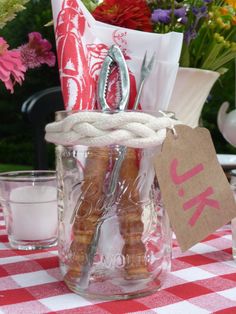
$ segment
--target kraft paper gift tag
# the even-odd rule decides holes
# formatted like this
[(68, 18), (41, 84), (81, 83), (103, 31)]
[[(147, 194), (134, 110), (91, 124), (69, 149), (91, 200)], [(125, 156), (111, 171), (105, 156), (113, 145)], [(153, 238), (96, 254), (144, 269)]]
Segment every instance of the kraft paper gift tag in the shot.
[(172, 131), (168, 131), (167, 136), (163, 144), (162, 151), (155, 159), (155, 167), (157, 176), (161, 191), (164, 206), (168, 213), (172, 227), (182, 251), (185, 251), (228, 222), (236, 216), (236, 206), (234, 198), (227, 179), (217, 159), (215, 149), (209, 131), (204, 128), (197, 128), (193, 129), (187, 126), (181, 125), (175, 126), (176, 136)]

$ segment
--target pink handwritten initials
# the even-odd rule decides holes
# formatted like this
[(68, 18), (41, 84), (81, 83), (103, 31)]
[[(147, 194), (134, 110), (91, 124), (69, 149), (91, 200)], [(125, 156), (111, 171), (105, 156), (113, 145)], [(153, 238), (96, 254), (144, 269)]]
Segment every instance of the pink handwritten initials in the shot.
[(199, 164), (193, 168), (189, 170), (183, 174), (182, 175), (178, 175), (177, 172), (178, 161), (179, 160), (175, 159), (171, 162), (171, 167), (170, 171), (172, 180), (175, 184), (180, 184), (186, 181), (192, 177), (196, 175), (200, 172), (203, 171), (203, 165), (201, 164)]
[[(220, 208), (219, 203), (220, 202), (208, 197), (214, 194), (214, 191), (212, 187), (205, 188), (207, 189), (196, 196), (187, 201), (183, 203), (183, 210), (185, 211), (192, 208), (192, 207), (196, 206), (196, 209), (193, 214), (191, 218), (189, 219), (188, 224), (192, 227), (195, 225), (203, 211), (206, 206), (212, 207), (213, 208), (218, 209)], [(175, 157), (175, 159), (173, 159), (170, 165), (170, 173), (172, 181), (175, 184), (182, 184), (189, 180), (193, 177), (197, 175), (201, 172), (204, 171), (204, 167), (202, 163), (197, 164), (197, 165), (189, 170), (182, 174), (181, 175), (177, 174), (178, 161)], [(178, 192), (179, 197), (183, 197), (184, 195), (184, 188), (182, 187), (181, 186)]]
[(186, 210), (187, 210), (193, 207), (193, 206), (197, 206), (195, 211), (188, 223), (192, 226), (195, 225), (196, 222), (206, 206), (212, 207), (218, 209), (219, 209), (219, 202), (213, 199), (206, 198), (214, 193), (214, 191), (212, 187), (208, 187), (206, 190), (195, 197), (194, 197), (188, 201), (183, 204), (183, 209)]

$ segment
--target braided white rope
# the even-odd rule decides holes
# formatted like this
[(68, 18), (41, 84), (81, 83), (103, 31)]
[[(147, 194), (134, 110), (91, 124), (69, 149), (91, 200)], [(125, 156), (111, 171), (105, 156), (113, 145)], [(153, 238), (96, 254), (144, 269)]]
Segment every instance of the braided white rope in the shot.
[(51, 123), (46, 126), (46, 134), (45, 139), (50, 142), (67, 146), (79, 145), (94, 146), (104, 146), (114, 144), (123, 145), (131, 147), (138, 147), (143, 148), (162, 144), (166, 136), (166, 129), (168, 128), (172, 129), (175, 124), (181, 123), (166, 116), (160, 117), (158, 118), (148, 114), (140, 112), (120, 112), (112, 114), (101, 112), (81, 112), (71, 114), (61, 121)]

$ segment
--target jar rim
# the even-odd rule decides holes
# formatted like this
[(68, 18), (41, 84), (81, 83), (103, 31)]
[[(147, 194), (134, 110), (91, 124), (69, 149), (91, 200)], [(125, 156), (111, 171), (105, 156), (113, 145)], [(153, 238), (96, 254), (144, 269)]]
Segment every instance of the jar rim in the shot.
[[(104, 111), (100, 109), (96, 109), (78, 110), (68, 110), (64, 109), (66, 110), (60, 110), (55, 112), (55, 121), (60, 121), (67, 117), (68, 116), (76, 113), (89, 112), (105, 113), (109, 114), (113, 114), (121, 112), (120, 110), (116, 109), (112, 109), (108, 111)], [(172, 111), (165, 110), (156, 112), (155, 110), (150, 110), (134, 109), (136, 110), (130, 109), (127, 109), (122, 111), (123, 112), (129, 112), (144, 113), (149, 114), (153, 116), (160, 117), (166, 115), (171, 118), (174, 118), (175, 120), (175, 113)]]
[(6, 181), (23, 182), (27, 181), (31, 182), (35, 182), (35, 181), (39, 182), (43, 182), (52, 180), (56, 180), (56, 171), (54, 170), (23, 170), (21, 171), (12, 171), (4, 172), (0, 173), (0, 181)]

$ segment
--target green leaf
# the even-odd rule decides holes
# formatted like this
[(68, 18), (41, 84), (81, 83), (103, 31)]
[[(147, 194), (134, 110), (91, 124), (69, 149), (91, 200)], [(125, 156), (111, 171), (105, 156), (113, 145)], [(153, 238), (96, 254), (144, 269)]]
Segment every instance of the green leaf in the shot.
[(83, 3), (90, 12), (91, 12), (96, 8), (97, 4), (94, 2), (90, 0), (82, 0)]
[(190, 65), (190, 57), (189, 50), (186, 44), (184, 43), (183, 43), (180, 59), (180, 66), (185, 67), (189, 67)]

